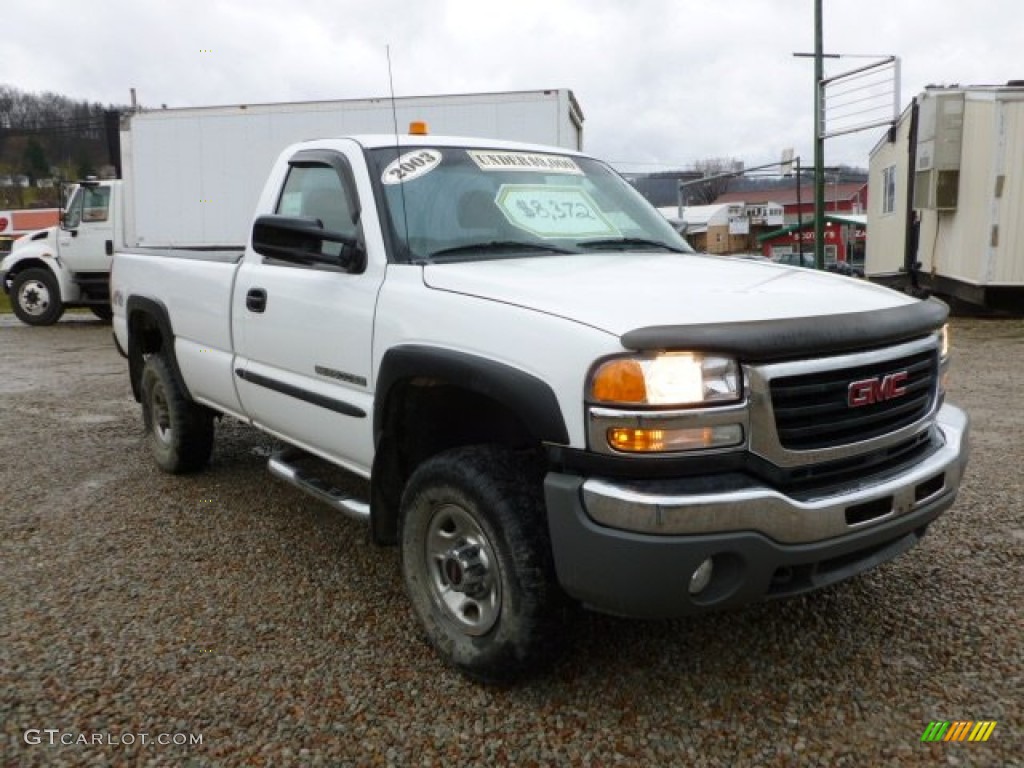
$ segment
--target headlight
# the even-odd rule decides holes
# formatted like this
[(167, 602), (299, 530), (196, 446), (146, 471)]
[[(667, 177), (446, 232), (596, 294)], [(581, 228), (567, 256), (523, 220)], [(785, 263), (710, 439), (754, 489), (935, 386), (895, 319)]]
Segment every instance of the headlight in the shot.
[(942, 404), (947, 389), (949, 377), (950, 355), (950, 330), (948, 324), (944, 324), (938, 333), (939, 341), (939, 372), (938, 393), (939, 403)]
[(939, 332), (940, 350), (940, 361), (944, 361), (948, 359), (950, 350), (950, 334), (949, 323), (943, 325)]
[(737, 361), (733, 359), (690, 352), (669, 352), (650, 356), (637, 356), (614, 358), (601, 363), (592, 373), (588, 390), (592, 402), (619, 405), (677, 406), (694, 406), (733, 403), (739, 401), (742, 395), (742, 384)]

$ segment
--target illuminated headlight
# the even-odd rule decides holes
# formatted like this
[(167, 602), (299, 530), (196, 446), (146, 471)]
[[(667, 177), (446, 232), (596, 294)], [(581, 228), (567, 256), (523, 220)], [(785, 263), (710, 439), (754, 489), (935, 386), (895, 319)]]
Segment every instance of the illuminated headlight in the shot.
[(947, 387), (949, 374), (950, 352), (950, 330), (948, 324), (944, 324), (938, 333), (939, 347), (939, 371), (938, 396), (940, 405), (944, 397)]
[(939, 332), (940, 354), (940, 360), (944, 361), (948, 359), (950, 350), (950, 331), (948, 323), (943, 325)]
[(588, 389), (591, 400), (596, 403), (620, 405), (674, 406), (701, 406), (734, 403), (741, 399), (742, 385), (738, 363), (734, 359), (688, 352), (670, 352), (651, 356), (638, 356), (614, 358), (601, 363), (592, 374)]

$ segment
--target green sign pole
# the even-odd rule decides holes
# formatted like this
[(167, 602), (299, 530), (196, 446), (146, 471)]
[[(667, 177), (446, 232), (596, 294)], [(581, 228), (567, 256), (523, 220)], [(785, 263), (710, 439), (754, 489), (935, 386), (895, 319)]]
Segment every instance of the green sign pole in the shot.
[(815, 20), (814, 83), (815, 87), (814, 104), (814, 127), (815, 131), (814, 144), (814, 249), (816, 269), (824, 270), (824, 215), (825, 211), (824, 186), (824, 98), (822, 82), (824, 78), (823, 69), (823, 37), (822, 0), (815, 0)]

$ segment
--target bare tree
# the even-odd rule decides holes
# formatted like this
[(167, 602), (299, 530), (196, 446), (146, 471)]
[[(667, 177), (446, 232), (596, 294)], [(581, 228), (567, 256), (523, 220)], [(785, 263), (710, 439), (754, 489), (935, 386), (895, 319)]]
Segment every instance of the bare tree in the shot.
[(718, 197), (728, 191), (731, 179), (743, 172), (743, 162), (734, 158), (717, 157), (701, 160), (694, 163), (694, 170), (701, 173), (704, 179), (689, 183), (683, 188), (683, 199), (685, 205), (705, 205), (713, 203)]
[(106, 139), (105, 111), (109, 109), (120, 111), (123, 107), (105, 107), (101, 104), (75, 100), (53, 92), (37, 94), (24, 92), (10, 85), (0, 84), (0, 168), (28, 172), (35, 178), (49, 175), (49, 160), (69, 177), (111, 162)]

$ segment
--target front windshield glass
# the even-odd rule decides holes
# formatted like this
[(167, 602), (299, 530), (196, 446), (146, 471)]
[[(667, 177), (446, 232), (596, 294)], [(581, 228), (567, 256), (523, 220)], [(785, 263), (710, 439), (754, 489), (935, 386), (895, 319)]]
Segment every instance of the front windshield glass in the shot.
[(371, 150), (368, 154), (385, 210), (385, 218), (404, 261), (433, 263), (604, 251), (693, 252), (668, 222), (611, 168), (593, 159), (560, 154), (423, 145), (417, 148), (406, 147)]

